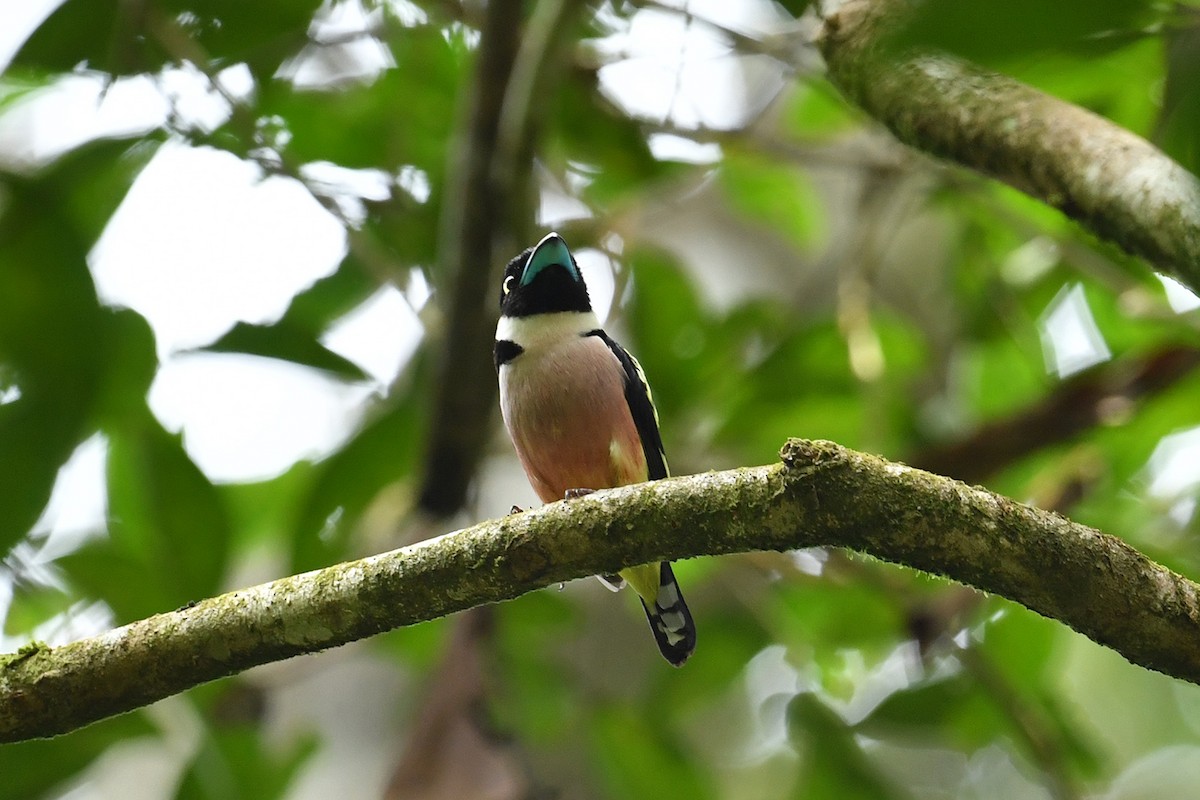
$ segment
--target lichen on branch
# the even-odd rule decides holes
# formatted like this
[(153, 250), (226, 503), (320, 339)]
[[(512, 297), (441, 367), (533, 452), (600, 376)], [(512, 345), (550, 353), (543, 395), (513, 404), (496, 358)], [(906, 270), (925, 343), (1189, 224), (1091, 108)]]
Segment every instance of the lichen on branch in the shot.
[(785, 444), (779, 464), (709, 473), (623, 487), (486, 522), (398, 550), (232, 592), (61, 647), (32, 647), (0, 659), (0, 742), (56, 735), (254, 666), (328, 648), (479, 605), (504, 601), (552, 584), (656, 560), (825, 545), (846, 547), (950, 578), (1004, 596), (1066, 624), (1140, 665), (1200, 684), (1200, 588), (1109, 535), (975, 487), (828, 443), (794, 439)]
[(819, 43), (832, 82), (849, 98), (908, 145), (1006, 183), (1064, 212), (1096, 235), (1147, 261), (1200, 293), (1200, 180), (1143, 138), (1094, 113), (947, 54), (891, 47), (891, 36), (911, 6), (902, 0), (847, 0), (825, 17)]

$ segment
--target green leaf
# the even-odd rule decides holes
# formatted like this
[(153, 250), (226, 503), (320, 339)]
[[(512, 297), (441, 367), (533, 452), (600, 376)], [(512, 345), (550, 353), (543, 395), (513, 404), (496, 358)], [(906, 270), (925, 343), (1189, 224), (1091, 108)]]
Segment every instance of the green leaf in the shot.
[(800, 783), (792, 797), (808, 800), (886, 800), (908, 796), (892, 785), (880, 774), (863, 751), (852, 730), (839, 716), (812, 693), (801, 693), (794, 698), (788, 708), (789, 730), (793, 740), (802, 751), (804, 767)]
[(5, 476), (0, 482), (0, 554), (4, 554), (32, 528), (49, 499), (59, 468), (70, 456), (76, 445), (84, 436), (83, 424), (88, 410), (76, 403), (55, 401), (55, 396), (24, 396), (18, 400), (0, 406), (0, 475)]
[[(352, 252), (347, 255), (334, 273), (319, 280), (293, 298), (279, 324), (298, 331), (304, 331), (317, 336), (326, 331), (330, 325), (368, 299), (379, 287), (379, 283)], [(350, 235), (362, 235), (361, 231)]]
[[(246, 63), (261, 82), (271, 78), (286, 57), (297, 52), (309, 41), (308, 32), (315, 14), (322, 5), (322, 0), (264, 0), (250, 4), (234, 0), (205, 0), (201, 4), (191, 0), (160, 0), (164, 13), (175, 20), (189, 37), (205, 51), (214, 64), (222, 66), (240, 62)], [(171, 53), (176, 61), (181, 54)]]
[(192, 54), (165, 42), (174, 42), (174, 25), (217, 65), (245, 62), (260, 79), (270, 78), (286, 56), (297, 51), (307, 42), (307, 31), (319, 0), (268, 0), (250, 5), (232, 0), (207, 0), (202, 4), (177, 0), (165, 0), (148, 9), (113, 0), (67, 0), (38, 28), (14, 58), (14, 65), (46, 71), (68, 73), (84, 63), (91, 69), (119, 75), (157, 72), (165, 65), (183, 60)]
[(292, 531), (287, 528), (287, 522), (295, 517), (297, 507), (310, 489), (316, 469), (312, 463), (300, 461), (275, 478), (261, 482), (223, 484), (216, 487), (222, 497), (223, 505), (228, 508), (239, 545), (265, 544), (272, 547), (291, 540)]
[(107, 471), (109, 538), (89, 543), (57, 562), (74, 584), (90, 596), (106, 600), (122, 623), (181, 606), (217, 594), (227, 569), (232, 527), (223, 497), (186, 454), (178, 437), (165, 432), (144, 407), (139, 415), (131, 413), (121, 419), (122, 424), (107, 431), (109, 436)]
[(807, 176), (799, 170), (766, 158), (739, 152), (727, 153), (718, 171), (721, 184), (732, 206), (746, 218), (764, 230), (784, 236), (805, 251), (811, 251), (823, 243), (823, 236), (828, 227), (825, 218), (823, 204)]
[(1111, 42), (1115, 49), (1104, 53), (1048, 52), (1023, 58), (1019, 61), (1000, 65), (1015, 78), (1047, 93), (1087, 108), (1140, 135), (1149, 136), (1154, 122), (1162, 107), (1156, 91), (1145, 91), (1145, 85), (1161, 83), (1163, 79), (1162, 44), (1160, 38), (1131, 31), (1132, 42), (1121, 37)]
[(697, 771), (698, 764), (688, 758), (664, 727), (638, 709), (622, 706), (599, 709), (589, 727), (602, 781), (609, 789), (608, 796), (659, 798), (673, 797), (701, 799), (714, 796), (710, 786)]
[(144, 160), (130, 157), (128, 142), (104, 142), (81, 148), (31, 178), (10, 177), (0, 188), (0, 368), (21, 397), (0, 407), (0, 523), (0, 553), (6, 552), (33, 525), (48, 499), (58, 468), (86, 436), (105, 376), (114, 331), (107, 325), (112, 318), (100, 307), (87, 265), (87, 254), (104, 221), (113, 212)]
[[(334, 92), (299, 91), (287, 81), (269, 81), (260, 86), (259, 113), (284, 120), (289, 136), (285, 151), (297, 162), (329, 161), (345, 167), (382, 169), (392, 173), (406, 165), (416, 165), (433, 177), (432, 183), (439, 186), (445, 166), (445, 145), (451, 136), (462, 69), (462, 61), (437, 27), (425, 26), (405, 29), (389, 42), (396, 65), (368, 84), (355, 84)], [(258, 8), (248, 13), (262, 13)]]
[(39, 739), (0, 746), (0, 800), (27, 800), (46, 796), (51, 790), (65, 788), (66, 784), (118, 742), (155, 735), (155, 729), (141, 712), (134, 712), (93, 724), (69, 734), (49, 739)]
[(1062, 0), (1048, 4), (1039, 0), (977, 0), (968, 4), (950, 0), (924, 0), (895, 33), (892, 45), (900, 49), (917, 46), (948, 50), (970, 59), (987, 63), (999, 59), (1026, 56), (1048, 50), (1066, 50), (1094, 54), (1125, 45), (1162, 14), (1153, 0)]
[(128, 309), (106, 309), (101, 320), (106, 347), (107, 366), (98, 403), (98, 413), (102, 425), (109, 428), (127, 424), (139, 424), (144, 417), (147, 396), (158, 368), (158, 362), (154, 334), (147, 320), (138, 313)]
[(66, 0), (38, 27), (17, 53), (13, 65), (51, 72), (68, 73), (85, 63), (90, 69), (119, 74), (154, 71), (169, 60), (155, 39), (144, 35), (144, 22), (135, 8), (118, 0)]
[(983, 630), (983, 641), (977, 646), (1011, 685), (1036, 693), (1049, 675), (1053, 651), (1069, 633), (1061, 625), (1014, 603), (996, 598), (990, 602), (1001, 610), (991, 615)]
[(1179, 8), (1175, 9), (1179, 17), (1175, 24), (1169, 27), (1166, 34), (1166, 78), (1162, 96), (1160, 113), (1154, 139), (1164, 150), (1194, 174), (1200, 174), (1200, 8)]
[(708, 327), (695, 288), (672, 257), (664, 252), (642, 247), (630, 254), (629, 263), (634, 291), (633, 302), (624, 308), (635, 338), (630, 347), (646, 371), (663, 424), (669, 428), (671, 421), (697, 400), (707, 377), (706, 351)]
[[(231, 532), (228, 513), (217, 490), (187, 455), (179, 438), (166, 432), (151, 418), (142, 427), (115, 431), (111, 434), (108, 465), (109, 506), (113, 541), (123, 553), (154, 571), (146, 578), (159, 583), (171, 608), (216, 594), (225, 573)], [(111, 587), (115, 593), (123, 587)]]
[(373, 645), (380, 652), (409, 668), (426, 673), (440, 663), (446, 648), (446, 643), (458, 618), (453, 615), (417, 625), (405, 626), (379, 635), (371, 640)]
[[(5, 635), (24, 638), (39, 625), (67, 611), (71, 606), (73, 599), (70, 595), (56, 588), (40, 585), (33, 585), (17, 581), (12, 584), (12, 597), (1, 629)], [(6, 581), (12, 580), (10, 576), (0, 572), (0, 578)]]
[(785, 131), (796, 139), (805, 140), (814, 138), (829, 139), (852, 130), (860, 122), (861, 112), (852, 107), (847, 100), (827, 83), (814, 82), (810, 83), (799, 82), (781, 99), (786, 111), (781, 120)]
[(274, 748), (268, 746), (261, 730), (240, 724), (224, 728), (210, 728), (193, 760), (184, 774), (175, 796), (176, 800), (273, 800), (284, 796), (299, 770), (316, 751), (318, 742), (314, 735), (302, 737), (281, 754)]
[(325, 371), (349, 380), (365, 380), (367, 376), (356, 364), (326, 348), (308, 330), (282, 321), (273, 325), (265, 326), (240, 322), (215, 342), (198, 349), (202, 351), (246, 354), (279, 359)]
[(743, 442), (753, 458), (772, 457), (783, 439), (800, 434), (814, 438), (827, 438), (853, 446), (862, 438), (868, 417), (862, 386), (851, 370), (845, 339), (833, 321), (821, 322), (807, 328), (784, 332), (777, 338), (768, 338), (760, 347), (767, 355), (740, 375), (737, 390), (730, 398), (730, 410), (718, 432), (721, 442)]
[(560, 667), (585, 625), (579, 610), (556, 590), (549, 589), (523, 596), (518, 603), (505, 604), (496, 609), (496, 660), (506, 691), (493, 702), (498, 723), (519, 735), (521, 740), (537, 746), (552, 746), (570, 733), (574, 695), (572, 684), (566, 682), (548, 685), (544, 676)]
[(898, 740), (911, 738), (945, 743), (963, 752), (974, 752), (1003, 735), (1010, 735), (1011, 721), (1004, 716), (997, 704), (975, 678), (965, 671), (946, 678), (921, 682), (892, 693), (855, 727), (856, 733), (873, 738)]
[(585, 202), (603, 208), (612, 207), (650, 182), (683, 172), (687, 167), (656, 159), (651, 153), (640, 123), (616, 112), (608, 102), (599, 98), (592, 72), (571, 71), (562, 82), (554, 102), (546, 104), (546, 112), (553, 115), (546, 129), (545, 149), (548, 162), (558, 174), (583, 168), (588, 183), (581, 193)]
[[(748, 614), (742, 609), (723, 609), (717, 606), (710, 606), (699, 615), (700, 607), (697, 603), (694, 615), (698, 620), (701, 654), (687, 661), (686, 671), (666, 675), (662, 689), (653, 693), (655, 698), (663, 697), (664, 702), (685, 707), (698, 707), (711, 702), (742, 677), (747, 664), (756, 654), (773, 642), (772, 637), (756, 617)], [(687, 599), (699, 595), (703, 588), (679, 578)]]
[[(887, 592), (865, 580), (860, 580), (831, 586), (827, 581), (797, 576), (794, 580), (777, 583), (762, 611), (770, 623), (770, 628), (783, 634), (796, 643), (818, 642), (830, 653), (851, 649), (863, 650), (869, 656), (884, 658), (906, 635), (906, 622), (903, 611)], [(905, 573), (898, 568), (883, 567), (900, 579)]]
[(163, 566), (140, 554), (131, 552), (109, 538), (88, 542), (78, 549), (56, 560), (55, 565), (65, 573), (73, 590), (87, 597), (101, 599), (111, 608), (118, 623), (130, 622), (181, 606), (174, 591), (166, 585), (169, 575), (165, 574)]
[(780, 0), (779, 5), (796, 18), (800, 17), (812, 4), (813, 0)]
[(410, 477), (419, 451), (421, 415), (417, 392), (411, 392), (388, 403), (341, 449), (317, 465), (311, 486), (301, 502), (292, 528), (291, 567), (294, 572), (326, 566), (348, 558), (352, 532), (363, 512), (385, 487)]
[(0, 114), (6, 113), (10, 109), (25, 99), (35, 95), (40, 90), (46, 89), (52, 86), (56, 76), (49, 76), (28, 70), (10, 67), (0, 77)]

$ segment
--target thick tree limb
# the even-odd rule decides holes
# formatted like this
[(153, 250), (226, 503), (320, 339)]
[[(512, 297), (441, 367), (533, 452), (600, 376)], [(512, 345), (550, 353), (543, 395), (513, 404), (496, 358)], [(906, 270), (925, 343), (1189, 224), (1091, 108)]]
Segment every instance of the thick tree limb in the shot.
[(1145, 667), (1200, 684), (1200, 586), (1155, 563), (1116, 538), (980, 489), (824, 442), (792, 440), (782, 450), (782, 464), (685, 477), (611, 490), (478, 525), (395, 551), (237, 591), (58, 648), (34, 646), (0, 660), (0, 742), (58, 734), (259, 664), (320, 650), (485, 603), (506, 600), (551, 584), (659, 559), (825, 545), (843, 546), (995, 592), (1066, 624)]
[(1145, 140), (1099, 116), (1006, 77), (982, 70), (952, 56), (928, 53), (893, 53), (886, 40), (910, 6), (902, 0), (847, 0), (825, 18), (819, 44), (828, 66), (830, 79), (852, 100), (889, 128), (903, 143), (958, 163), (1009, 184), (1063, 211), (1099, 236), (1144, 259), (1200, 293), (1200, 180)]

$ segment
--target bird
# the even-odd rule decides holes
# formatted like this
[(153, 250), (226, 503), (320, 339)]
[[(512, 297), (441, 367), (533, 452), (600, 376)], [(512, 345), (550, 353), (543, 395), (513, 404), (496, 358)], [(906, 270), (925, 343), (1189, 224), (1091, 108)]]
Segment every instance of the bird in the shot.
[[(592, 308), (584, 278), (564, 239), (553, 231), (508, 262), (500, 290), (500, 316), (495, 335), (494, 356), (503, 421), (534, 492), (545, 504), (602, 489), (669, 477), (669, 473), (652, 394), (644, 372), (637, 360), (603, 330)], [(661, 654), (672, 666), (682, 666), (695, 649), (696, 628), (669, 561), (624, 568), (618, 575), (597, 577), (615, 592), (627, 582), (638, 595)]]

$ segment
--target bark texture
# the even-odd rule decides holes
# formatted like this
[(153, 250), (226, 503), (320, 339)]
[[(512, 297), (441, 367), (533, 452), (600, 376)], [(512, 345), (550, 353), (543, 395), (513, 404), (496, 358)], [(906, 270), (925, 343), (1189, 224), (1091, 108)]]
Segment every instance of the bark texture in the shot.
[(826, 545), (842, 546), (963, 582), (1009, 598), (1068, 625), (1145, 667), (1200, 684), (1200, 586), (1153, 562), (1115, 537), (977, 488), (826, 442), (789, 440), (777, 465), (697, 475), (619, 488), (484, 523), (391, 552), (233, 592), (55, 649), (35, 644), (0, 660), (0, 742), (58, 734), (257, 665), (319, 650), (486, 603), (500, 602), (551, 584), (661, 559)]
[(924, 52), (897, 52), (889, 46), (890, 34), (909, 6), (902, 0), (848, 0), (826, 16), (819, 42), (831, 79), (846, 96), (887, 127), (904, 143), (998, 179), (1060, 210), (1100, 236), (1200, 292), (1200, 180), (1141, 137), (1096, 114), (951, 56)]

